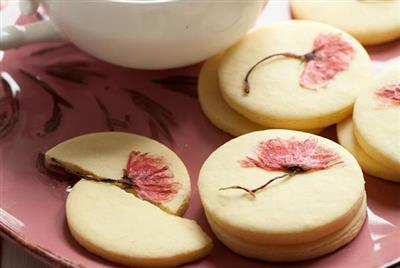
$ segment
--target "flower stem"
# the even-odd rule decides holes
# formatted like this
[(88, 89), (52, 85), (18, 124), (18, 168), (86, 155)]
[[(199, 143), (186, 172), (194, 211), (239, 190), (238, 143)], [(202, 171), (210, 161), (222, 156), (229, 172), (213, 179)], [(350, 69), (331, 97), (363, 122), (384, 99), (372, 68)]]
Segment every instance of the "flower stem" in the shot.
[[(100, 177), (86, 173), (86, 174), (82, 172), (74, 171), (65, 166), (54, 158), (51, 158), (52, 164), (50, 164), (50, 166), (43, 165), (45, 169), (51, 173), (56, 173), (73, 177), (77, 179), (84, 179), (88, 180), (104, 182), (109, 183), (120, 183), (124, 185), (132, 185), (125, 180), (124, 179), (120, 180), (108, 178)], [(38, 155), (43, 159), (40, 161), (45, 161), (44, 159), (44, 155)], [(53, 166), (53, 168), (50, 167)]]
[(244, 79), (244, 94), (246, 95), (250, 93), (250, 88), (249, 81), (248, 81), (251, 74), (255, 68), (263, 62), (270, 59), (275, 57), (280, 56), (298, 59), (298, 60), (303, 61), (305, 60), (305, 55), (299, 55), (294, 53), (288, 52), (284, 52), (282, 53), (276, 53), (268, 56), (260, 60), (250, 68), (246, 75)]
[(276, 177), (275, 177), (264, 184), (258, 187), (253, 189), (249, 189), (241, 186), (233, 186), (221, 188), (219, 190), (237, 189), (246, 191), (248, 193), (253, 197), (255, 197), (255, 193), (265, 188), (274, 181), (280, 179), (290, 176), (292, 176), (296, 175), (299, 171), (300, 170), (295, 170), (289, 173), (285, 173)]
[(250, 93), (250, 91), (249, 78), (254, 69), (260, 64), (265, 61), (275, 57), (280, 56), (297, 59), (301, 61), (302, 63), (307, 62), (314, 60), (316, 56), (316, 52), (317, 52), (325, 47), (323, 45), (319, 47), (314, 49), (310, 52), (301, 55), (290, 52), (285, 52), (272, 54), (260, 60), (250, 68), (246, 75), (244, 79), (244, 87), (243, 87), (245, 96), (246, 95)]

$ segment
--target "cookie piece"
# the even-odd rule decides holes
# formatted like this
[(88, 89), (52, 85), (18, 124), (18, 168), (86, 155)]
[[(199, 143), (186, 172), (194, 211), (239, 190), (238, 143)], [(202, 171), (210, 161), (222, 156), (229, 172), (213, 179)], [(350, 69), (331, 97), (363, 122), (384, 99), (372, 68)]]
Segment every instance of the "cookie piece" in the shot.
[(379, 75), (371, 84), (368, 90), (361, 93), (356, 102), (353, 115), (354, 129), (354, 133), (363, 150), (374, 159), (382, 165), (388, 167), (395, 172), (400, 173), (400, 84), (400, 65)]
[(284, 21), (256, 30), (248, 35), (240, 42), (226, 51), (219, 67), (219, 80), (223, 97), (231, 107), (250, 120), (263, 125), (276, 128), (303, 129), (322, 128), (340, 121), (350, 115), (356, 96), (369, 83), (371, 74), (371, 66), (368, 54), (358, 41), (346, 33), (328, 25), (307, 21)]
[[(284, 130), (265, 130), (243, 135), (224, 144), (211, 154), (204, 164), (200, 172), (198, 185), (202, 203), (208, 217), (228, 235), (254, 247), (277, 248), (271, 256), (267, 251), (250, 256), (266, 260), (280, 261), (280, 256), (287, 256), (290, 261), (308, 259), (327, 253), (348, 242), (358, 233), (359, 227), (355, 228), (354, 235), (343, 237), (343, 242), (327, 247), (318, 254), (304, 249), (300, 255), (290, 251), (291, 246), (302, 250), (302, 244), (325, 241), (348, 226), (353, 226), (352, 221), (361, 214), (365, 213), (364, 201), (365, 195), (363, 174), (357, 162), (352, 155), (337, 143), (321, 137), (304, 132)], [(233, 244), (226, 246), (236, 248)], [(239, 254), (245, 251), (237, 250)]]
[[(266, 129), (265, 127), (255, 123), (244, 117), (234, 110), (226, 103), (221, 94), (218, 82), (218, 67), (221, 57), (222, 56), (215, 56), (204, 63), (199, 75), (198, 90), (199, 100), (202, 110), (209, 120), (218, 128), (234, 136), (238, 136), (244, 134), (254, 131)], [(310, 130), (304, 130), (304, 131), (317, 134), (323, 130), (321, 129), (314, 129)]]
[[(165, 146), (156, 141), (143, 136), (128, 133), (118, 132), (99, 132), (76, 137), (63, 142), (50, 149), (45, 155), (45, 162), (47, 167), (56, 171), (60, 170), (60, 166), (70, 172), (90, 175), (95, 179), (103, 178), (112, 180), (130, 182), (125, 175), (130, 176), (134, 183), (130, 186), (139, 197), (159, 205), (164, 209), (172, 214), (181, 215), (186, 211), (190, 197), (190, 178), (185, 166), (176, 154)], [(168, 191), (159, 191), (156, 184), (167, 186)], [(145, 181), (157, 181), (153, 184)]]
[(365, 172), (376, 177), (392, 181), (400, 182), (400, 173), (393, 170), (389, 167), (384, 166), (380, 163), (376, 161), (372, 158), (361, 148), (356, 139), (353, 132), (353, 122), (351, 117), (350, 117), (337, 124), (337, 133), (338, 139), (340, 144), (346, 148), (356, 158), (362, 169)]
[(150, 203), (139, 199), (133, 195), (114, 185), (101, 182), (81, 180), (74, 186), (67, 199), (66, 208), (66, 214), (69, 228), (74, 238), (84, 247), (91, 252), (104, 258), (120, 264), (139, 267), (168, 267), (181, 265), (198, 259), (208, 254), (212, 248), (212, 241), (193, 220), (184, 219), (167, 213)]
[[(381, 1), (357, 0), (335, 1), (313, 1), (291, 0), (291, 10), (294, 17), (300, 19), (312, 20), (332, 25), (341, 29), (347, 32), (359, 40), (363, 44), (369, 45), (382, 43), (400, 38), (400, 21), (399, 17), (400, 11), (400, 0)], [(342, 19), (344, 18), (352, 18), (350, 19)]]

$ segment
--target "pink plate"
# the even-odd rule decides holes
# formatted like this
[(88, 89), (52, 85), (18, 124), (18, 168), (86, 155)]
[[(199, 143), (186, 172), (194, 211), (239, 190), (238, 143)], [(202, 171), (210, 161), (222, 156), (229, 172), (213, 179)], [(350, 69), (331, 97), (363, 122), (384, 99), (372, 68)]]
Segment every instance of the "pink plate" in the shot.
[[(2, 82), (0, 88), (0, 225), (2, 235), (18, 243), (30, 252), (51, 264), (72, 267), (118, 267), (91, 254), (79, 246), (72, 238), (66, 226), (64, 204), (67, 193), (68, 181), (42, 174), (36, 164), (38, 154), (66, 139), (89, 132), (116, 130), (132, 132), (155, 138), (170, 147), (181, 157), (188, 167), (192, 180), (193, 197), (185, 217), (195, 219), (215, 240), (215, 248), (210, 256), (186, 267), (272, 267), (281, 265), (256, 261), (235, 255), (217, 240), (208, 227), (199, 199), (196, 185), (199, 169), (203, 162), (212, 151), (232, 137), (212, 126), (202, 113), (196, 97), (196, 82), (200, 65), (165, 71), (144, 71), (121, 68), (95, 60), (68, 43), (56, 44), (40, 44), (0, 53)], [(365, 175), (368, 198), (368, 220), (358, 237), (349, 245), (328, 256), (305, 262), (283, 265), (282, 267), (375, 267), (400, 257), (400, 185)], [(377, 72), (400, 61), (393, 58), (400, 53), (400, 43), (396, 41), (382, 46), (368, 48)], [(290, 19), (288, 3), (282, 0), (269, 3), (257, 26), (263, 25), (275, 20)], [(2, 3), (2, 23), (13, 23), (16, 19), (15, 2)], [(325, 130), (324, 135), (335, 139), (334, 127)], [(38, 19), (37, 17), (21, 18), (19, 24)]]

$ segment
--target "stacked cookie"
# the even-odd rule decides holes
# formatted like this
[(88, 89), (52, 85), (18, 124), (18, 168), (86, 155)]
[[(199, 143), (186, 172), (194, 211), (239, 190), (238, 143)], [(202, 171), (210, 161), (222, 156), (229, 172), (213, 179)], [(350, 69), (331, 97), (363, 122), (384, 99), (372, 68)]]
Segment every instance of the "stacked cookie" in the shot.
[(212, 242), (195, 221), (178, 217), (185, 212), (190, 198), (190, 178), (184, 165), (174, 152), (154, 140), (138, 135), (114, 132), (107, 132), (84, 135), (62, 142), (45, 153), (45, 162), (48, 169), (58, 173), (79, 179), (68, 196), (66, 204), (66, 216), (70, 232), (80, 245), (96, 255), (120, 264), (142, 267), (167, 267), (180, 265), (200, 258), (208, 254), (212, 248)]
[(318, 133), (321, 129), (338, 122), (350, 115), (356, 97), (369, 81), (371, 74), (371, 69), (369, 57), (365, 50), (354, 38), (342, 31), (327, 25), (306, 21), (284, 21), (252, 32), (223, 54), (206, 62), (201, 71), (199, 81), (199, 96), (204, 113), (216, 126), (234, 135), (238, 135), (263, 128), (283, 128)]
[(286, 130), (265, 130), (250, 133), (231, 140), (213, 152), (205, 162), (200, 172), (198, 186), (201, 199), (210, 226), (219, 239), (228, 247), (240, 255), (270, 261), (293, 261), (304, 260), (320, 256), (333, 251), (350, 242), (360, 231), (366, 215), (366, 204), (363, 174), (357, 162), (351, 154), (338, 144), (322, 137), (302, 132)]
[(254, 131), (265, 129), (265, 127), (254, 122), (246, 118), (229, 106), (223, 98), (220, 89), (218, 79), (218, 68), (221, 56), (217, 56), (210, 59), (203, 65), (199, 75), (198, 90), (199, 101), (204, 113), (213, 124), (222, 130), (234, 136), (237, 136)]
[(387, 71), (375, 78), (369, 87), (369, 89), (362, 92), (357, 99), (354, 109), (353, 117), (345, 120), (337, 125), (337, 131), (339, 142), (353, 154), (359, 162), (365, 172), (374, 176), (393, 181), (400, 181), (400, 66)]

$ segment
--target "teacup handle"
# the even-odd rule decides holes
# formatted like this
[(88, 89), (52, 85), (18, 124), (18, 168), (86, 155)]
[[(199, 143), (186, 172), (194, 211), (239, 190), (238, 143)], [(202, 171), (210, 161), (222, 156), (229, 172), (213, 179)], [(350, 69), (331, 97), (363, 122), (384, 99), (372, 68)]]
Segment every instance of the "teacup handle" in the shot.
[[(0, 50), (5, 50), (22, 46), (28, 44), (40, 42), (61, 41), (63, 39), (59, 33), (58, 33), (53, 24), (50, 20), (42, 20), (44, 21), (35, 22), (30, 24), (24, 25), (13, 25), (4, 27), (0, 29)], [(22, 13), (26, 15), (34, 13), (38, 7), (38, 3), (34, 0), (29, 1), (25, 0), (20, 2), (20, 9)]]
[(59, 41), (63, 40), (55, 28), (51, 21), (47, 20), (37, 22), (22, 26), (18, 25), (7, 26), (1, 29), (0, 36), (0, 50), (5, 50), (22, 46), (28, 44), (40, 42)]

